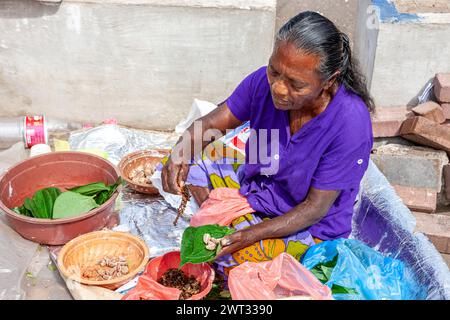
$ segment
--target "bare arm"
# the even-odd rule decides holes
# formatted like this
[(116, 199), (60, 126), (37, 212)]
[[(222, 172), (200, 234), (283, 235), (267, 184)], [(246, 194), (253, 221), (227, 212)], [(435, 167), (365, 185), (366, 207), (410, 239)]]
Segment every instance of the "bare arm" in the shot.
[(224, 238), (225, 245), (219, 255), (220, 256), (235, 252), (241, 249), (251, 245), (260, 240), (271, 238), (281, 238), (293, 234), (311, 226), (321, 220), (328, 212), (330, 208), (340, 194), (340, 191), (332, 190), (322, 190), (311, 188), (305, 201), (295, 207), (290, 211), (283, 215), (270, 220), (263, 221), (263, 222), (232, 234)]
[(176, 145), (173, 149), (170, 157), (162, 171), (162, 180), (163, 190), (175, 194), (181, 194), (181, 189), (187, 177), (189, 169), (189, 164), (196, 154), (202, 151), (214, 139), (203, 140), (204, 133), (211, 129), (219, 130), (222, 135), (226, 133), (226, 130), (235, 128), (243, 123), (233, 115), (225, 102), (210, 113), (196, 121), (201, 124), (198, 127), (200, 132), (194, 132), (195, 124), (193, 123), (180, 138)]

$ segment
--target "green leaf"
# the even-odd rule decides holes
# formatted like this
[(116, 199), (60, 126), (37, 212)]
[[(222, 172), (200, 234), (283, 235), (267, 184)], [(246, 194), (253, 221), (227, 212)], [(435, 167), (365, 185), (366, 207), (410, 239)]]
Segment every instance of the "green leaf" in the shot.
[(68, 191), (61, 194), (56, 200), (54, 205), (53, 216), (54, 219), (58, 219), (74, 217), (88, 212), (94, 208), (98, 207), (98, 205), (92, 197), (86, 196), (72, 191)]
[(30, 210), (28, 210), (24, 205), (20, 207), (16, 207), (12, 209), (14, 211), (19, 214), (24, 215), (29, 217), (33, 217), (33, 216)]
[(310, 270), (314, 275), (320, 282), (325, 283), (329, 280), (328, 279), (324, 274), (320, 267), (314, 267), (314, 268)]
[(31, 210), (31, 200), (30, 198), (26, 198), (24, 201), (24, 203), (23, 207), (27, 210), (31, 212), (32, 208)]
[(234, 230), (230, 228), (217, 225), (204, 225), (206, 226), (194, 227), (189, 227), (184, 231), (182, 239), (180, 257), (181, 255), (181, 260), (180, 267), (187, 263), (192, 263), (197, 264), (214, 260), (219, 248), (215, 250), (210, 250), (206, 249), (203, 239), (203, 235), (207, 233), (217, 239), (221, 238), (234, 232)]
[(95, 202), (99, 205), (100, 205), (104, 204), (108, 199), (109, 201), (110, 195), (110, 191), (108, 190), (106, 190), (101, 192), (94, 197)]
[(120, 177), (113, 185), (106, 185), (102, 182), (98, 182), (92, 183), (86, 185), (75, 187), (68, 190), (74, 192), (84, 195), (89, 196), (93, 196), (97, 204), (101, 205), (108, 201), (111, 196), (115, 192), (119, 185), (123, 183), (123, 181)]
[(109, 187), (104, 184), (106, 183), (100, 182), (94, 182), (96, 183), (91, 183), (86, 185), (75, 187), (67, 190), (74, 192), (84, 195), (91, 196), (96, 195), (101, 192), (104, 191), (109, 191), (110, 189)]
[(315, 265), (314, 268), (310, 270), (316, 277), (320, 282), (325, 283), (329, 281), (331, 277), (332, 272), (336, 265), (338, 260), (338, 255), (335, 255), (335, 256), (332, 260)]
[(336, 284), (333, 284), (331, 290), (333, 295), (334, 294), (360, 294), (355, 289), (349, 288), (344, 287)]
[(336, 254), (333, 259), (322, 264), (326, 267), (330, 268), (334, 268), (336, 266), (338, 259), (338, 254)]
[(21, 210), (22, 214), (31, 213), (33, 217), (38, 218), (51, 219), (52, 217), (54, 203), (56, 199), (62, 192), (57, 188), (51, 187), (39, 190), (33, 195), (32, 199), (26, 198), (24, 202), (23, 208), (18, 210)]
[(325, 281), (329, 281), (330, 280), (333, 269), (334, 268), (327, 267), (324, 265), (322, 265), (321, 268), (322, 271), (327, 280)]

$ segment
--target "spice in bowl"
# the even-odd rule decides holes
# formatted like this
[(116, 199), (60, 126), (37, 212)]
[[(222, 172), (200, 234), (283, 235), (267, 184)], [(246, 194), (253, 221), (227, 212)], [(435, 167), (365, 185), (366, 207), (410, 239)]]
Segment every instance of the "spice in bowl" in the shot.
[(129, 179), (134, 183), (144, 185), (151, 185), (151, 183), (150, 179), (156, 169), (156, 164), (153, 164), (149, 162), (142, 164), (131, 170), (129, 174)]
[(157, 282), (166, 287), (176, 288), (182, 291), (181, 292), (179, 300), (184, 300), (188, 299), (194, 295), (200, 293), (201, 289), (201, 285), (199, 281), (193, 276), (187, 276), (183, 271), (179, 269), (174, 268), (172, 269), (168, 269)]
[(119, 278), (129, 273), (129, 268), (127, 260), (124, 256), (119, 256), (118, 258), (114, 257), (105, 257), (97, 262), (97, 264), (93, 266), (86, 267), (82, 273), (82, 277), (89, 280), (96, 281), (113, 280), (111, 279)]

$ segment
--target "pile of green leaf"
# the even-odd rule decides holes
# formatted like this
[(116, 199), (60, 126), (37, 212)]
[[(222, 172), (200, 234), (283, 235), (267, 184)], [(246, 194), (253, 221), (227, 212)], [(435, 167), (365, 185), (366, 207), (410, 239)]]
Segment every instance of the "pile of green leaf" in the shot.
[[(317, 264), (314, 268), (310, 270), (316, 277), (320, 281), (324, 284), (330, 280), (332, 272), (336, 265), (338, 260), (338, 254), (333, 259), (327, 262)], [(333, 284), (331, 288), (332, 294), (359, 294), (355, 289), (348, 288), (335, 284)]]
[(213, 261), (218, 253), (222, 248), (220, 244), (217, 247), (215, 251), (206, 249), (203, 239), (204, 234), (208, 233), (213, 237), (217, 239), (221, 238), (234, 232), (234, 230), (228, 227), (216, 225), (208, 225), (197, 227), (190, 227), (186, 228), (183, 234), (182, 239), (180, 256), (181, 260), (180, 267), (187, 263), (199, 264), (200, 263)]
[(26, 198), (23, 205), (11, 209), (17, 213), (30, 217), (45, 219), (58, 219), (74, 217), (88, 212), (93, 209), (98, 207), (108, 201), (122, 182), (121, 177), (113, 185), (107, 185), (102, 182), (97, 182), (75, 187), (63, 192), (58, 188), (52, 187), (39, 190), (34, 194), (32, 198)]

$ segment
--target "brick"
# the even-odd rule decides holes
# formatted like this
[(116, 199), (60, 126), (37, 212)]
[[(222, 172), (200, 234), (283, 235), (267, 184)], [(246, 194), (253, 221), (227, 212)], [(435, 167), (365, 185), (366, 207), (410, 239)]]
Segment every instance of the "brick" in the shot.
[(450, 269), (450, 254), (441, 254), (445, 262)]
[(409, 146), (415, 146), (415, 143), (405, 139), (401, 137), (382, 137), (380, 138), (374, 138), (373, 149), (376, 149), (382, 146), (393, 144)]
[(450, 73), (440, 73), (436, 75), (434, 83), (434, 92), (437, 99), (441, 102), (450, 103)]
[(440, 124), (444, 123), (446, 120), (446, 118), (444, 114), (443, 109), (438, 103), (431, 101), (421, 104), (411, 110), (416, 114), (422, 116), (430, 120)]
[(393, 185), (396, 192), (403, 202), (410, 210), (424, 212), (428, 213), (432, 213), (436, 211), (437, 203), (437, 192), (431, 189), (423, 188), (417, 188), (401, 186), (397, 185)]
[(438, 213), (440, 214), (430, 214), (418, 212), (413, 212), (416, 219), (416, 231), (420, 232), (426, 235), (440, 253), (450, 254), (450, 214)]
[(401, 128), (400, 133), (402, 137), (408, 140), (416, 142), (416, 143), (428, 146), (448, 152), (450, 152), (450, 126), (444, 125), (440, 125), (434, 122), (423, 117), (416, 117), (410, 118), (404, 121)]
[(450, 165), (447, 165), (443, 167), (443, 175), (444, 185), (444, 189), (443, 193), (447, 201), (450, 201)]
[(430, 189), (436, 192), (441, 192), (442, 188), (442, 174), (443, 166), (448, 164), (449, 160), (447, 154), (443, 151), (439, 151), (432, 149), (414, 146), (416, 147), (391, 144), (389, 145), (381, 146), (373, 150), (371, 157), (373, 161), (391, 184), (401, 186), (417, 188), (425, 188)]
[(445, 103), (441, 104), (442, 110), (443, 108), (443, 113), (447, 120), (450, 120), (450, 103)]
[(399, 136), (401, 127), (404, 120), (410, 117), (412, 117), (415, 115), (405, 106), (398, 106), (394, 107), (377, 107), (372, 117), (373, 134), (375, 138), (384, 137), (394, 137)]

